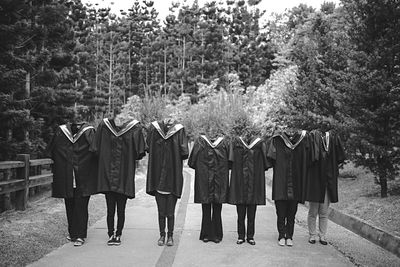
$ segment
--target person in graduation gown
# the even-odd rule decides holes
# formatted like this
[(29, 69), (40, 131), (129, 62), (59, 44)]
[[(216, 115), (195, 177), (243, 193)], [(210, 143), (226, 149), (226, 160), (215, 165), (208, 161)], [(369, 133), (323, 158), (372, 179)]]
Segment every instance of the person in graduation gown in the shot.
[[(237, 244), (242, 244), (246, 241), (252, 245), (256, 244), (254, 240), (255, 228), (255, 218), (257, 205), (266, 205), (265, 176), (265, 171), (270, 165), (267, 161), (267, 148), (265, 140), (258, 138), (250, 138), (235, 137), (232, 141), (231, 145), (230, 160), (232, 167), (229, 190), (229, 203), (235, 205), (237, 210), (237, 227), (238, 237)], [(246, 233), (245, 220), (247, 215), (247, 231)]]
[(88, 214), (88, 206), (90, 195), (96, 193), (97, 169), (97, 163), (95, 155), (89, 151), (90, 146), (93, 141), (95, 133), (94, 127), (84, 123), (67, 123), (58, 127), (47, 149), (53, 161), (52, 169), (53, 175), (52, 192), (52, 196), (58, 198), (64, 198), (68, 224), (68, 235), (67, 239), (74, 242), (74, 246), (79, 246), (83, 245), (87, 236)]
[(334, 203), (338, 202), (338, 185), (339, 165), (343, 163), (345, 159), (345, 154), (339, 135), (333, 131), (328, 131), (324, 133), (317, 130), (311, 131), (312, 143), (317, 155), (317, 161), (311, 165), (307, 179), (307, 183), (305, 193), (305, 200), (309, 202), (308, 222), (309, 236), (309, 242), (312, 244), (316, 243), (317, 238), (316, 223), (317, 215), (319, 218), (319, 242), (324, 245), (327, 245), (326, 236), (328, 224), (328, 210), (330, 203)]
[(307, 175), (308, 166), (312, 163), (312, 155), (310, 137), (308, 133), (304, 131), (295, 131), (291, 133), (288, 131), (281, 131), (274, 134), (269, 143), (268, 154), (269, 161), (272, 163), (273, 169), (272, 198), (275, 202), (277, 218), (278, 242), (279, 246), (293, 246), (293, 237), (295, 220), (295, 216), (297, 212), (297, 205), (304, 202), (303, 191)]
[(202, 203), (202, 219), (200, 235), (200, 239), (204, 242), (212, 241), (218, 243), (222, 240), (223, 236), (222, 217), (221, 219), (222, 204), (227, 202), (228, 198), (229, 176), (229, 161), (230, 143), (228, 138), (224, 137), (215, 138), (210, 140), (206, 135), (200, 135), (195, 141), (187, 165), (195, 170), (194, 203)]
[(146, 139), (148, 147), (148, 166), (146, 186), (146, 193), (155, 197), (157, 205), (160, 236), (157, 244), (161, 246), (165, 244), (165, 234), (166, 220), (168, 225), (167, 243), (168, 247), (173, 245), (173, 236), (175, 216), (175, 208), (177, 199), (181, 197), (183, 185), (183, 160), (187, 159), (189, 155), (188, 140), (183, 125), (171, 119), (166, 119), (158, 121), (153, 121), (149, 126)]
[[(125, 210), (127, 199), (133, 199), (135, 196), (135, 179), (136, 161), (142, 159), (145, 155), (145, 141), (141, 124), (135, 119), (117, 126), (114, 119), (104, 118), (99, 125), (96, 134), (91, 150), (98, 154), (98, 181), (97, 192), (105, 194), (107, 209), (107, 223), (109, 239), (107, 245), (120, 245), (122, 232), (125, 220)], [(117, 221), (116, 232), (114, 228), (114, 221), (115, 211), (117, 211)]]

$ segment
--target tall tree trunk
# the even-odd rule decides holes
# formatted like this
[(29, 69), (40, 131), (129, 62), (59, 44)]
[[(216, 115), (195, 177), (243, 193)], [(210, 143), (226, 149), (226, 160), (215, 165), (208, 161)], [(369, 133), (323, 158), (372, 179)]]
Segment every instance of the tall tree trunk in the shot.
[(167, 77), (167, 52), (164, 44), (164, 95), (168, 94), (167, 93), (166, 91)]
[[(29, 99), (30, 98), (31, 86), (31, 76), (30, 72), (27, 72), (26, 75), (25, 93), (25, 99)], [(28, 142), (29, 140), (29, 131), (25, 129), (24, 130), (25, 141)], [(29, 119), (30, 114), (30, 110), (27, 110), (27, 119)]]
[(381, 193), (381, 197), (384, 198), (386, 198), (388, 196), (387, 193), (387, 178), (381, 177), (380, 178)]
[[(184, 35), (183, 40), (182, 57), (182, 76), (184, 73), (185, 69), (185, 65), (186, 49), (186, 39)], [(180, 77), (181, 88), (181, 92), (183, 95), (184, 91), (183, 76)]]
[(112, 97), (111, 98), (112, 92), (112, 73), (113, 55), (112, 57), (113, 49), (112, 34), (112, 30), (110, 33), (111, 37), (110, 48), (110, 54), (109, 71), (109, 89), (108, 94), (109, 92), (108, 102), (108, 106), (109, 114), (110, 116), (112, 111), (111, 107)]
[(204, 33), (202, 30), (201, 34), (202, 38), (201, 36), (201, 47), (203, 48), (203, 52), (201, 56), (201, 77), (203, 81), (204, 77)]

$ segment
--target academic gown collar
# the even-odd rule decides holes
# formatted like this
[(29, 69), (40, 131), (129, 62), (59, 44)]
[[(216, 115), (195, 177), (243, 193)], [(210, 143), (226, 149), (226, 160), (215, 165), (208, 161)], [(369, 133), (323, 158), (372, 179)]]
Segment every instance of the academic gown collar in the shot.
[(255, 145), (261, 141), (261, 138), (258, 137), (253, 140), (250, 144), (248, 144), (244, 141), (242, 137), (239, 137), (239, 138), (244, 146), (248, 149), (252, 149)]
[(324, 148), (327, 153), (329, 151), (330, 137), (330, 132), (328, 131), (329, 132), (325, 132), (325, 135), (321, 134), (322, 142)]
[(223, 137), (219, 137), (213, 142), (212, 142), (204, 135), (200, 135), (201, 137), (202, 138), (213, 148), (217, 147), (222, 141), (225, 138)]
[(160, 126), (158, 122), (159, 121), (153, 121), (152, 124), (156, 129), (163, 139), (165, 139), (165, 140), (169, 138), (179, 131), (180, 130), (184, 128), (185, 127), (181, 124), (176, 124), (167, 131), (167, 133), (164, 132)]
[(108, 118), (104, 118), (103, 120), (105, 124), (113, 134), (117, 137), (118, 137), (129, 131), (129, 130), (137, 124), (140, 122), (136, 120), (133, 120), (123, 125), (119, 130), (115, 129), (115, 128), (112, 124)]
[(307, 131), (303, 130), (302, 130), (299, 138), (296, 143), (293, 144), (289, 137), (288, 137), (286, 133), (282, 132), (279, 133), (273, 136), (278, 136), (282, 138), (284, 142), (287, 147), (293, 150), (299, 145), (306, 135)]
[(94, 127), (92, 126), (85, 126), (86, 123), (82, 122), (84, 123), (79, 123), (76, 125), (81, 125), (77, 133), (73, 134), (72, 133), (71, 125), (70, 123), (64, 124), (59, 126), (62, 131), (71, 143), (75, 143), (82, 135), (84, 132), (90, 129), (94, 129)]

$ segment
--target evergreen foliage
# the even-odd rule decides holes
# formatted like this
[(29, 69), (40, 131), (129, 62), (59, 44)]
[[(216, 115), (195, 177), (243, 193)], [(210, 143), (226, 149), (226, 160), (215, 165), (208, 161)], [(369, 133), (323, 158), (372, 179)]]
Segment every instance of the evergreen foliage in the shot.
[(213, 137), (223, 134), (232, 135), (270, 135), (277, 128), (337, 130), (341, 133), (350, 159), (370, 169), (379, 178), (383, 196), (387, 195), (386, 180), (398, 176), (400, 129), (400, 34), (400, 4), (393, 0), (343, 0), (340, 6), (326, 1), (318, 10), (303, 4), (271, 17), (264, 23), (264, 11), (258, 8), (259, 0), (230, 0), (223, 4), (212, 1), (201, 6), (197, 1), (171, 4), (169, 15), (161, 23), (152, 1), (133, 1), (130, 9), (114, 15), (109, 8), (99, 8), (95, 5), (84, 4), (79, 0), (2, 0), (0, 7), (0, 160), (10, 160), (18, 153), (30, 153), (34, 157), (44, 156), (44, 149), (57, 125), (74, 120), (84, 120), (94, 123), (122, 108), (118, 120), (138, 119), (146, 126), (152, 121), (171, 116), (185, 125), (190, 138), (203, 133)]

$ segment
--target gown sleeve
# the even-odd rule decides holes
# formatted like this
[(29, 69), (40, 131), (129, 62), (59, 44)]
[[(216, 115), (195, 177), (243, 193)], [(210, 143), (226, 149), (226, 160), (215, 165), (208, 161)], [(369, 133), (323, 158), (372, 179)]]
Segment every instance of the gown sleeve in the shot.
[(140, 125), (139, 128), (140, 129), (137, 129), (133, 135), (133, 140), (134, 146), (136, 153), (137, 157), (136, 160), (138, 160), (142, 159), (145, 155), (146, 148), (146, 144), (143, 133), (143, 129)]
[(275, 164), (276, 158), (276, 150), (275, 143), (275, 139), (274, 137), (270, 140), (268, 148), (267, 157), (270, 162), (271, 165), (273, 166)]
[(102, 132), (103, 128), (103, 123), (102, 121), (99, 125), (91, 143), (89, 150), (92, 152), (96, 153), (98, 156), (99, 152), (101, 143)]
[(268, 150), (270, 145), (272, 141), (272, 138), (270, 138), (268, 139), (263, 141), (261, 149), (262, 149), (263, 158), (264, 164), (264, 170), (267, 170), (273, 166), (272, 163), (272, 162), (268, 157)]
[(200, 148), (200, 145), (198, 139), (197, 139), (194, 144), (189, 156), (188, 165), (190, 168), (195, 169), (196, 169), (196, 164)]
[(185, 129), (182, 129), (179, 134), (179, 143), (181, 156), (182, 160), (188, 159), (189, 155), (188, 139), (186, 134)]
[(344, 163), (344, 162), (346, 158), (344, 150), (340, 137), (337, 135), (336, 134), (335, 143), (335, 147), (337, 158), (337, 163), (339, 164)]

